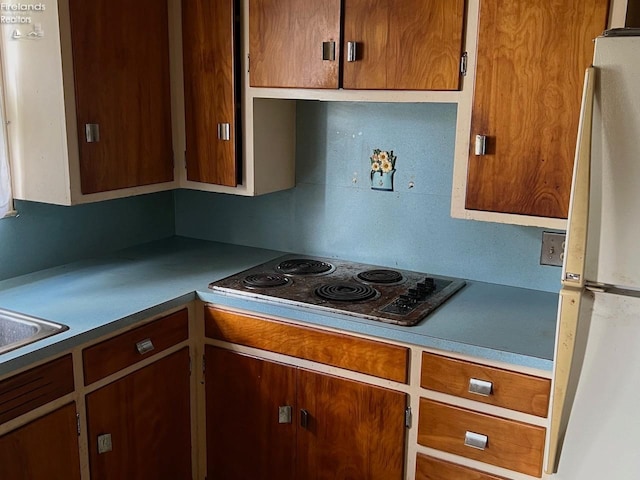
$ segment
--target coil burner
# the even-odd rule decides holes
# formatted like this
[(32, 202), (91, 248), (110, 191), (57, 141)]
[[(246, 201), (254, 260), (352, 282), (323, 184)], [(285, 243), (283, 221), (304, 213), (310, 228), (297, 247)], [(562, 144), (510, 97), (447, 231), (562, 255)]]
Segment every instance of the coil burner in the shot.
[(378, 294), (377, 290), (365, 284), (351, 283), (330, 283), (328, 284), (324, 284), (314, 290), (316, 295), (326, 300), (344, 302), (357, 302), (369, 300), (377, 296)]

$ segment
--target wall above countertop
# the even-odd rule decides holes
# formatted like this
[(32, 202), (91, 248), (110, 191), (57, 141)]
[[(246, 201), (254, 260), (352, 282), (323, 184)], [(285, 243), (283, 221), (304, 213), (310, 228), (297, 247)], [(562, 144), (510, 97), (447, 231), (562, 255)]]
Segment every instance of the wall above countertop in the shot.
[[(451, 219), (450, 210), (456, 119), (456, 106), (452, 104), (401, 104), (297, 101), (297, 121), (296, 188), (255, 198), (181, 190), (175, 191), (176, 235), (356, 261), (554, 292), (559, 290), (560, 268), (539, 265), (542, 228)], [(370, 156), (374, 148), (393, 150), (398, 159), (393, 192), (371, 190), (370, 185)]]
[(172, 191), (69, 207), (23, 201), (16, 201), (18, 216), (0, 220), (0, 280), (6, 279), (84, 258), (100, 255), (138, 244), (169, 237), (174, 234), (174, 209)]

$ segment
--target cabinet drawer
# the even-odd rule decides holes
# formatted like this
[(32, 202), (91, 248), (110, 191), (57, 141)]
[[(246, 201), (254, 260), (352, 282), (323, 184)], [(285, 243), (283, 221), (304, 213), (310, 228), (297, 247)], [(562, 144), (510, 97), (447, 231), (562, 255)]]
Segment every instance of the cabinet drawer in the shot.
[(124, 333), (87, 348), (83, 350), (84, 380), (86, 385), (90, 384), (131, 365), (143, 359), (154, 355), (188, 339), (188, 312), (186, 308), (180, 311)]
[(0, 424), (4, 423), (58, 398), (74, 391), (73, 367), (71, 355), (67, 355), (58, 359), (6, 379), (0, 382)]
[(545, 435), (545, 428), (476, 412), (422, 398), (420, 402), (418, 437), (419, 444), (530, 475), (541, 477)]
[(458, 465), (436, 458), (420, 454), (417, 455), (416, 473), (415, 480), (422, 480), (506, 480), (505, 478), (482, 472), (471, 468)]
[[(460, 360), (453, 359), (429, 353), (423, 352), (421, 374), (421, 387), (432, 390), (543, 417), (547, 416), (551, 380)], [(474, 388), (481, 393), (473, 393)]]
[(343, 334), (323, 331), (317, 329), (289, 324), (209, 307), (205, 307), (205, 329), (207, 337), (305, 359), (370, 375), (403, 383), (408, 382), (408, 368), (409, 348), (402, 347)]

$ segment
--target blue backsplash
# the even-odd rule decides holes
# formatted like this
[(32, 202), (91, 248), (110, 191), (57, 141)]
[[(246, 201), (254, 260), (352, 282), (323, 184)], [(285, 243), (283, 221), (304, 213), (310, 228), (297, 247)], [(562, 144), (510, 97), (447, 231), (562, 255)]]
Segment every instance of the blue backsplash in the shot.
[[(176, 234), (185, 236), (315, 255), (341, 258), (387, 266), (461, 277), (483, 281), (556, 292), (559, 288), (560, 268), (539, 265), (542, 229), (455, 219), (450, 218), (450, 209), (456, 114), (456, 106), (451, 104), (406, 104), (350, 103), (299, 101), (297, 108), (297, 129), (296, 188), (255, 198), (181, 190), (175, 192)], [(375, 148), (393, 151), (397, 157), (394, 192), (376, 191), (370, 188), (370, 158)]]
[(68, 207), (21, 201), (15, 201), (19, 216), (0, 220), (0, 280), (84, 258), (109, 252), (137, 244), (174, 235), (174, 207), (172, 191), (154, 194)]

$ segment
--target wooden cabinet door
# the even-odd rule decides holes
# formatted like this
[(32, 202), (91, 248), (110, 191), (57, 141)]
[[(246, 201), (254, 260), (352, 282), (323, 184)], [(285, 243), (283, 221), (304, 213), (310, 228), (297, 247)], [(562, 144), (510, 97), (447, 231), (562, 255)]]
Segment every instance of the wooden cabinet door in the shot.
[(338, 71), (340, 60), (340, 0), (309, 1), (305, 0), (249, 0), (249, 19), (250, 85), (256, 87), (336, 88), (338, 88)]
[[(462, 49), (462, 38), (465, 0), (408, 0), (404, 1), (384, 0), (346, 0), (344, 4), (343, 81), (344, 88), (355, 89), (445, 90), (458, 90), (460, 85), (460, 64)], [(356, 61), (348, 61), (347, 50), (349, 42), (356, 42)]]
[[(479, 28), (476, 84), (473, 106), (466, 199), (466, 208), (470, 209), (559, 218), (567, 217), (583, 80), (585, 68), (590, 65), (593, 55), (593, 39), (603, 31), (607, 24), (608, 0), (569, 0), (555, 1), (497, 0), (481, 2)], [(486, 155), (475, 155), (476, 135), (487, 135)]]
[(75, 403), (71, 403), (16, 430), (0, 437), (0, 478), (10, 480), (48, 480), (53, 479), (80, 480), (80, 470), (76, 413)]
[(182, 2), (184, 77), (187, 179), (195, 181), (236, 187), (238, 182), (238, 171), (237, 146), (240, 137), (236, 112), (236, 76), (235, 65), (237, 40), (239, 36), (236, 23), (235, 0), (212, 1), (208, 0), (191, 0)]
[(207, 478), (226, 480), (264, 479), (293, 480), (300, 477), (295, 475), (296, 423), (297, 417), (292, 416), (290, 423), (279, 423), (279, 407), (290, 406), (292, 413), (296, 413), (295, 384), (296, 368), (208, 346), (205, 348), (206, 368)]
[[(69, 0), (70, 14), (82, 193), (86, 194), (169, 181), (173, 180), (173, 164), (169, 75), (168, 18), (167, 3), (154, 0), (137, 0), (133, 6), (129, 0), (92, 0), (90, 6), (83, 0)], [(98, 124), (99, 138), (87, 142), (86, 125)]]
[[(91, 480), (129, 479), (142, 480), (173, 479), (192, 479), (191, 461), (189, 351), (185, 348), (86, 395)], [(103, 453), (98, 453), (98, 437), (110, 433), (112, 449)]]
[(407, 401), (406, 394), (367, 384), (299, 369), (297, 384), (299, 410), (306, 412), (306, 425), (301, 425), (298, 430), (298, 447), (297, 478), (310, 480), (365, 479), (380, 479), (391, 480), (404, 478), (404, 454), (405, 436), (404, 415)]

